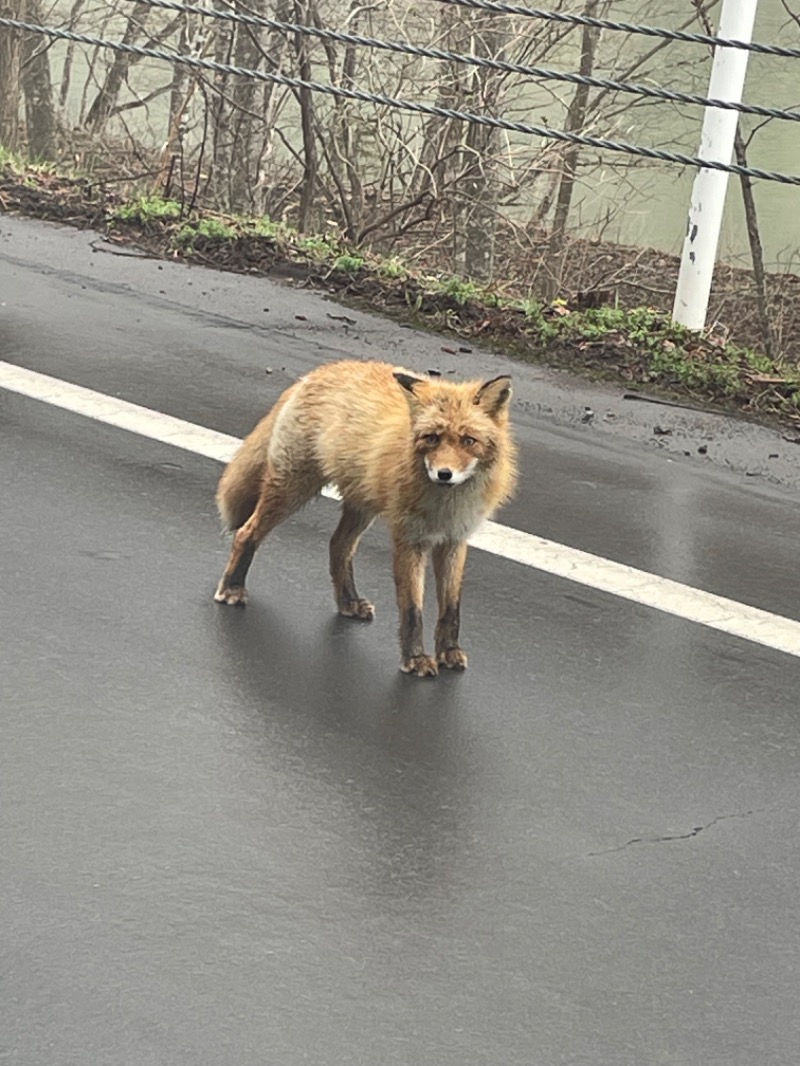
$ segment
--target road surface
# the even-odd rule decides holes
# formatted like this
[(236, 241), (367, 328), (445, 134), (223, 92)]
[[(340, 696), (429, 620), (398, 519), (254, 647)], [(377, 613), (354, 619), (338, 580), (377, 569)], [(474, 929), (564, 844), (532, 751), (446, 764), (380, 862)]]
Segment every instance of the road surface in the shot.
[[(325, 557), (336, 505), (323, 499), (276, 531), (255, 559), (246, 611), (221, 608), (211, 598), (228, 551), (212, 506), (219, 462), (0, 387), (0, 588), (2, 727), (0, 789), (1, 1062), (10, 1066), (232, 1066), (432, 1063), (436, 1066), (775, 1066), (795, 1062), (800, 1045), (798, 867), (800, 657), (733, 634), (671, 614), (481, 550), (470, 553), (462, 630), (471, 670), (430, 683), (400, 675), (386, 533), (376, 528), (359, 551), (359, 584), (380, 612), (371, 626), (335, 617)], [(441, 341), (272, 283), (111, 253), (97, 236), (3, 217), (0, 221), (0, 360), (238, 438), (292, 379), (322, 360), (348, 354), (473, 375), (506, 367), (489, 353), (444, 354)], [(523, 484), (502, 524), (793, 621), (799, 620), (797, 447), (777, 434), (717, 417), (621, 401), (619, 391), (578, 386), (536, 368), (514, 367)]]

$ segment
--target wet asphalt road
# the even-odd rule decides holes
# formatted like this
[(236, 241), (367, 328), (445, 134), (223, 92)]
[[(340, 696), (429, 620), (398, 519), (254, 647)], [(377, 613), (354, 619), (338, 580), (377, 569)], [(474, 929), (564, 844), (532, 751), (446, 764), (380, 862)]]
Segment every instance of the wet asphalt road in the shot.
[[(470, 555), (463, 625), (471, 671), (426, 683), (399, 675), (386, 536), (376, 529), (360, 550), (360, 584), (380, 610), (375, 624), (361, 627), (333, 615), (325, 552), (336, 508), (323, 500), (277, 531), (255, 561), (247, 610), (220, 609), (210, 598), (227, 553), (212, 506), (217, 464), (11, 394), (0, 393), (0, 661), (1, 673), (0, 1062), (21, 1066), (199, 1066), (390, 1064), (637, 1066), (767, 1066), (797, 1062), (800, 1039), (800, 919), (797, 912), (800, 711), (798, 660), (475, 551)], [(231, 433), (242, 434), (293, 376), (346, 352), (452, 369), (441, 343), (286, 287), (90, 250), (92, 236), (4, 218), (0, 222), (0, 358)], [(614, 392), (574, 387), (537, 369), (514, 368), (524, 483), (503, 522), (798, 619), (796, 548), (800, 522), (793, 446), (770, 432), (668, 408), (630, 411)], [(479, 352), (465, 358), (468, 372), (497, 371), (498, 359)], [(662, 448), (652, 442), (653, 423), (673, 429)]]

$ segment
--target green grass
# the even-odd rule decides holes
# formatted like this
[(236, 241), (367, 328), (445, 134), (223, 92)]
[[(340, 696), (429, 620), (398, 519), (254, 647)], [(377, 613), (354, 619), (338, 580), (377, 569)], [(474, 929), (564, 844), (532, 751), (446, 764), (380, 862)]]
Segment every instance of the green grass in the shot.
[[(592, 359), (593, 353), (605, 353), (612, 374), (624, 367), (630, 368), (630, 379), (719, 401), (753, 399), (759, 377), (775, 379), (780, 388), (779, 406), (793, 411), (800, 408), (800, 369), (747, 349), (712, 341), (676, 325), (662, 312), (647, 307), (629, 308), (610, 306), (585, 310), (574, 309), (562, 299), (548, 305), (532, 297), (520, 302), (459, 276), (418, 274), (396, 257), (384, 259), (345, 247), (334, 235), (300, 235), (289, 227), (266, 218), (225, 221), (211, 215), (186, 221), (175, 235), (176, 244), (188, 251), (197, 235), (226, 238), (238, 235), (265, 236), (281, 242), (287, 255), (298, 255), (328, 266), (330, 270), (351, 274), (365, 271), (405, 290), (405, 302), (413, 313), (457, 331), (462, 328), (463, 314), (470, 308), (522, 313), (524, 342), (512, 346), (528, 358), (558, 349), (571, 351), (570, 365), (579, 365), (579, 352), (586, 352), (585, 365), (602, 369), (602, 355)], [(130, 221), (173, 221), (181, 215), (177, 202), (144, 196), (117, 211), (117, 217)], [(437, 306), (440, 297), (450, 298), (451, 305)]]
[(115, 218), (128, 223), (141, 223), (169, 221), (180, 219), (183, 212), (181, 204), (174, 200), (166, 200), (158, 196), (141, 196), (130, 203), (120, 206), (114, 213)]
[(290, 234), (290, 238), (297, 248), (312, 258), (324, 261), (340, 254), (339, 242), (334, 238), (328, 235), (307, 235), (301, 236), (296, 234)]
[[(668, 315), (648, 307), (627, 308), (614, 305), (584, 311), (561, 299), (548, 304), (531, 295), (525, 299), (452, 275), (435, 275), (414, 269), (397, 256), (385, 258), (346, 244), (336, 234), (300, 234), (287, 224), (264, 217), (223, 216), (213, 212), (190, 212), (178, 201), (146, 193), (108, 209), (108, 221), (140, 226), (150, 239), (156, 235), (160, 249), (190, 256), (200, 237), (223, 240), (264, 238), (274, 244), (279, 258), (326, 269), (319, 275), (335, 281), (337, 274), (371, 283), (370, 305), (428, 327), (448, 330), (467, 340), (473, 338), (530, 361), (550, 362), (586, 373), (692, 396), (698, 401), (730, 402), (751, 412), (796, 416), (800, 408), (800, 367), (717, 339), (713, 335), (693, 333), (674, 324)], [(58, 199), (57, 182), (40, 180), (45, 174), (73, 182), (76, 175), (56, 166), (34, 163), (0, 145), (0, 168), (17, 183), (42, 186)], [(373, 288), (376, 280), (382, 282), (383, 294)]]
[(397, 257), (393, 257), (388, 259), (380, 261), (377, 265), (377, 273), (381, 276), (388, 279), (398, 279), (407, 277), (410, 273), (410, 269)]
[(276, 222), (265, 216), (254, 220), (245, 220), (245, 224), (249, 226), (253, 235), (258, 236), (276, 239), (284, 235), (286, 227), (281, 224)]
[(365, 265), (366, 261), (363, 256), (351, 254), (345, 254), (337, 257), (333, 262), (333, 269), (352, 273), (356, 273), (362, 269)]
[[(48, 173), (57, 174), (61, 171), (58, 164), (47, 160), (35, 159), (30, 159), (15, 151), (11, 150), (0, 144), (0, 166), (12, 172), (31, 184), (35, 184), (35, 176)], [(74, 172), (73, 177), (79, 176)]]
[[(291, 235), (289, 228), (266, 217), (252, 218), (237, 216), (223, 218), (211, 213), (199, 214), (195, 212), (192, 217), (186, 217), (187, 211), (178, 201), (152, 195), (139, 197), (114, 209), (112, 219), (130, 224), (171, 224), (184, 220), (172, 236), (178, 249), (189, 250), (198, 237), (227, 240), (242, 236), (265, 237), (273, 240), (290, 239)], [(332, 246), (324, 239), (305, 238), (308, 249), (319, 254)]]
[(185, 223), (175, 234), (175, 239), (178, 244), (187, 248), (191, 247), (198, 237), (225, 239), (229, 240), (238, 236), (238, 231), (235, 226), (224, 222), (216, 218), (208, 217)]
[(554, 323), (545, 316), (545, 308), (541, 301), (530, 298), (517, 305), (522, 311), (529, 326), (535, 333), (543, 345), (547, 344), (558, 336), (558, 331)]
[(752, 408), (758, 410), (757, 393), (760, 378), (773, 379), (765, 384), (778, 386), (781, 394), (779, 405), (791, 409), (800, 408), (800, 368), (733, 344), (714, 341), (707, 335), (695, 333), (673, 322), (668, 315), (651, 308), (606, 307), (582, 311), (569, 309), (563, 301), (558, 301), (548, 309), (531, 301), (523, 308), (533, 337), (545, 347), (560, 342), (574, 342), (579, 351), (585, 344), (612, 352), (612, 366), (628, 365), (639, 370), (633, 380), (645, 380), (659, 387), (687, 392), (717, 400), (750, 399)]
[(19, 154), (11, 150), (0, 144), (0, 166), (10, 169), (15, 172), (21, 172), (25, 170), (26, 164)]
[(437, 290), (444, 295), (452, 297), (456, 303), (463, 306), (476, 300), (485, 301), (486, 293), (480, 286), (473, 282), (454, 276), (443, 276), (437, 283)]

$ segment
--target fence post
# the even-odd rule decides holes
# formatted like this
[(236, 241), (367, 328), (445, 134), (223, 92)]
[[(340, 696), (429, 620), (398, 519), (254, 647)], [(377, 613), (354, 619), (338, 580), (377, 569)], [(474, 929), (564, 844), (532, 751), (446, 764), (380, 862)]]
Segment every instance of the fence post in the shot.
[[(729, 175), (725, 172), (701, 168), (695, 176), (673, 309), (673, 321), (694, 330), (704, 329)], [(748, 50), (717, 47), (714, 53), (708, 96), (736, 103), (741, 102), (749, 54)], [(727, 164), (731, 162), (739, 112), (708, 107), (705, 111), (698, 157)], [(746, 42), (751, 41), (758, 0), (724, 0), (717, 36)]]

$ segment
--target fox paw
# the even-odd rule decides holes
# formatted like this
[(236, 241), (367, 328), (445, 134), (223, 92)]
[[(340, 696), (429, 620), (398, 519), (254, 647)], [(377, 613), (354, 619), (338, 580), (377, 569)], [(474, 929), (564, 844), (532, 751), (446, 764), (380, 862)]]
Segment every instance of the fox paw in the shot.
[(248, 593), (244, 586), (228, 587), (221, 583), (214, 595), (215, 601), (229, 605), (234, 605), (245, 606), (248, 600)]
[(375, 610), (374, 605), (365, 599), (357, 598), (339, 605), (339, 614), (360, 620), (369, 621), (373, 620), (375, 616)]
[(438, 673), (438, 668), (435, 660), (430, 656), (422, 654), (405, 660), (401, 664), (401, 671), (408, 674), (412, 674), (421, 677), (436, 677)]
[(437, 661), (439, 665), (447, 669), (459, 671), (464, 671), (467, 667), (469, 661), (466, 654), (459, 647), (443, 649), (437, 653)]

